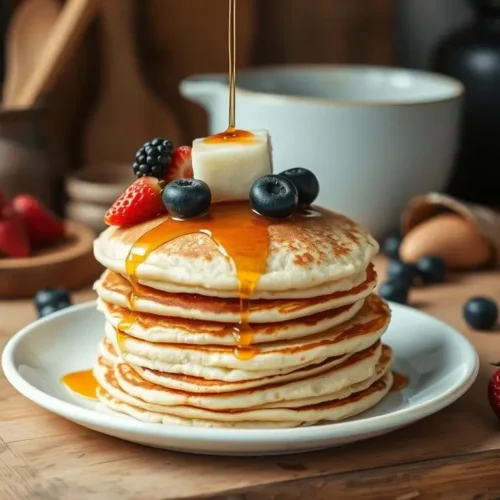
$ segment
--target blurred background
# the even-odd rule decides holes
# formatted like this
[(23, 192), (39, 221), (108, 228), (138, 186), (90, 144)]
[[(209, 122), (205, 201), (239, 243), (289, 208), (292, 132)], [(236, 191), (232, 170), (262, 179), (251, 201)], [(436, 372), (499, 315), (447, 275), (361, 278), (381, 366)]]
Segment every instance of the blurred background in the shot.
[[(350, 215), (381, 237), (396, 226), (400, 213), (413, 196), (442, 190), (463, 199), (495, 206), (500, 205), (500, 195), (494, 181), (500, 159), (499, 140), (500, 2), (493, 0), (237, 0), (237, 51), (238, 83), (247, 90), (290, 97), (276, 100), (251, 100), (251, 94), (240, 95), (237, 107), (237, 126), (271, 129), (276, 161), (280, 169), (301, 166), (313, 169), (321, 182), (320, 202)], [(133, 179), (130, 167), (136, 151), (143, 142), (157, 136), (173, 139), (176, 144), (186, 144), (221, 127), (227, 112), (227, 86), (206, 91), (178, 88), (190, 76), (217, 72), (219, 81), (226, 83), (228, 62), (227, 41), (228, 0), (3, 0), (0, 4), (0, 77), (4, 102), (0, 116), (0, 184), (7, 199), (22, 191), (30, 192), (59, 213), (83, 222), (97, 231), (103, 229), (103, 212)], [(300, 73), (274, 73), (266, 67), (305, 64)], [(245, 68), (263, 67), (265, 71), (245, 77)], [(327, 65), (315, 74), (313, 64)]]
[[(467, 0), (314, 0), (314, 7), (302, 0), (238, 0), (238, 68), (267, 64), (296, 63), (354, 63), (390, 65), (394, 64), (416, 68), (428, 68), (429, 53), (436, 39), (466, 20), (472, 14)], [(185, 77), (197, 73), (227, 71), (227, 0), (140, 0), (133, 5), (135, 12), (132, 29), (144, 77), (160, 98), (169, 105), (179, 123), (182, 141), (187, 143), (206, 133), (206, 115), (201, 108), (181, 98), (178, 91), (179, 82)], [(66, 169), (78, 168), (83, 161), (82, 140), (87, 120), (98, 101), (99, 88), (106, 63), (106, 49), (97, 17), (85, 34), (83, 42), (66, 67), (51, 95), (50, 123)], [(6, 30), (11, 16), (21, 0), (2, 0), (1, 23), (4, 48)], [(6, 54), (3, 48), (1, 64), (2, 83), (5, 76)], [(121, 57), (119, 52), (110, 57)], [(120, 0), (125, 4), (132, 0)]]

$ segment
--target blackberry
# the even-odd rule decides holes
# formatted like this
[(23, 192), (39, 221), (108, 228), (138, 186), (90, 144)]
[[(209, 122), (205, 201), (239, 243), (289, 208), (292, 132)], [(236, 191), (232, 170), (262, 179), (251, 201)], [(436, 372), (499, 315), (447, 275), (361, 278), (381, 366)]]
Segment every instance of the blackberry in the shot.
[(147, 142), (137, 151), (135, 161), (133, 165), (133, 169), (134, 173), (137, 178), (148, 176), (155, 177), (162, 180), (165, 176), (172, 160), (172, 156), (174, 148), (172, 142), (168, 140), (160, 138), (156, 138), (151, 141)]

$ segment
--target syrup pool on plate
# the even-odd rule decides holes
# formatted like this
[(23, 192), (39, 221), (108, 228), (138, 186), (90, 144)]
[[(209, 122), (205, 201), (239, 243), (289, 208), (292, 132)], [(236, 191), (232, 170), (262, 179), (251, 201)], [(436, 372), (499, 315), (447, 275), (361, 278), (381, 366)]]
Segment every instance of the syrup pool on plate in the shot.
[(76, 372), (70, 373), (61, 378), (61, 382), (71, 391), (83, 397), (90, 399), (96, 399), (97, 382), (93, 375), (92, 370), (85, 370)]
[(393, 392), (402, 390), (407, 387), (409, 383), (409, 379), (408, 376), (402, 373), (395, 371), (393, 371), (393, 383), (391, 389), (392, 393)]

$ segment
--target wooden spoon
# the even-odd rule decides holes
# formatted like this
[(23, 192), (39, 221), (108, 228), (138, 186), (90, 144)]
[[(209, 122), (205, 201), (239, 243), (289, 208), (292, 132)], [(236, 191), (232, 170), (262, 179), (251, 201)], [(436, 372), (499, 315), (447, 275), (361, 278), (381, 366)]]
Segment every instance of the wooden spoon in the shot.
[(16, 9), (9, 24), (6, 37), (6, 78), (3, 89), (3, 107), (7, 108), (12, 106), (22, 87), (31, 76), (40, 58), (47, 40), (61, 11), (61, 6), (57, 0), (25, 0)]
[(78, 46), (88, 25), (95, 15), (99, 4), (98, 0), (67, 0), (58, 18), (46, 43), (42, 54), (31, 77), (27, 80), (20, 93), (13, 101), (14, 107), (32, 107), (38, 100), (52, 89), (69, 59)]
[(136, 51), (133, 34), (134, 6), (131, 0), (104, 0), (102, 4), (102, 26), (103, 58), (101, 67), (102, 87), (96, 110), (89, 123), (85, 143), (85, 161), (91, 164), (117, 162), (131, 163), (138, 148), (145, 142), (155, 137), (163, 137), (173, 140), (177, 145), (179, 136), (178, 126), (173, 115), (157, 97), (149, 90), (142, 77)]

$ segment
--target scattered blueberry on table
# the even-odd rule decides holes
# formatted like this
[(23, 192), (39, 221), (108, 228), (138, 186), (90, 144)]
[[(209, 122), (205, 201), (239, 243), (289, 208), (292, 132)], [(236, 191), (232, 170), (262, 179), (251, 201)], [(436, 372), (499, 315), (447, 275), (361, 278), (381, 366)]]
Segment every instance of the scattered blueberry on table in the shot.
[(382, 246), (382, 250), (385, 255), (389, 258), (395, 260), (399, 260), (399, 250), (401, 245), (402, 239), (400, 236), (395, 234), (390, 236), (385, 239)]
[(486, 297), (473, 297), (467, 301), (463, 309), (464, 318), (471, 327), (477, 330), (493, 330), (497, 324), (498, 318), (498, 307), (495, 301)]
[(407, 304), (410, 286), (406, 282), (397, 280), (390, 280), (379, 285), (378, 293), (380, 297), (386, 300), (401, 304)]
[(49, 288), (38, 291), (34, 298), (34, 302), (40, 318), (44, 317), (67, 307), (71, 306), (71, 300), (69, 292), (62, 288)]
[(427, 256), (420, 259), (416, 264), (416, 270), (419, 277), (423, 284), (435, 284), (444, 282), (446, 275), (446, 263), (442, 258), (433, 256)]
[(162, 196), (163, 202), (169, 213), (178, 218), (191, 218), (200, 216), (206, 214), (209, 210), (212, 198), (211, 191), (208, 185), (203, 181), (196, 179), (179, 179), (171, 182), (164, 188)]
[(387, 272), (387, 276), (390, 281), (398, 281), (404, 283), (409, 289), (414, 283), (416, 272), (415, 267), (411, 265), (398, 260), (393, 260), (389, 262)]

